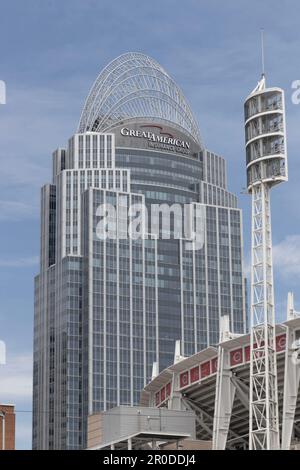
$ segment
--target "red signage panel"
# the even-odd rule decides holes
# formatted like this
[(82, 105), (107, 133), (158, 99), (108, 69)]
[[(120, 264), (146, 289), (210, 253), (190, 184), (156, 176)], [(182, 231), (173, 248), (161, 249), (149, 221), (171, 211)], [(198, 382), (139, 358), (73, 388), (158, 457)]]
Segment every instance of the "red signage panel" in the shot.
[(250, 346), (251, 345), (245, 347), (245, 361), (248, 362), (250, 361)]
[(286, 336), (287, 335), (283, 334), (276, 337), (276, 351), (279, 352), (285, 350), (286, 344)]
[(211, 372), (213, 373), (217, 372), (218, 363), (218, 359), (217, 357), (213, 359), (212, 358), (211, 365)]
[(188, 371), (185, 372), (180, 374), (180, 386), (181, 388), (187, 386), (189, 382)]
[(190, 379), (191, 383), (198, 381), (199, 381), (200, 376), (199, 372), (199, 368), (198, 366), (193, 368), (190, 371)]
[(208, 361), (206, 362), (201, 364), (200, 368), (201, 370), (201, 378), (203, 378), (209, 376), (211, 372), (210, 363), (210, 361)]
[(243, 362), (243, 349), (241, 348), (238, 349), (230, 352), (230, 365), (233, 366), (240, 364)]

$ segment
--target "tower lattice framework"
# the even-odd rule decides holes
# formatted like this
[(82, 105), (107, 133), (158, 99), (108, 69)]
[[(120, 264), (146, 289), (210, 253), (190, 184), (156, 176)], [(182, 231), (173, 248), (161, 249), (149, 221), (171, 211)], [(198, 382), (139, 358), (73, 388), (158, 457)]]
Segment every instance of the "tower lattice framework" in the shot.
[(280, 443), (279, 428), (275, 328), (274, 291), (273, 280), (272, 243), (270, 201), (270, 190), (274, 185), (287, 180), (286, 143), (284, 104), (284, 92), (279, 88), (266, 88), (264, 75), (257, 86), (248, 97), (245, 103), (245, 124), (247, 167), (247, 181), (248, 191), (252, 196), (252, 223), (251, 292), (250, 332), (251, 337), (250, 352), (250, 393), (249, 416), (249, 448), (255, 450), (262, 450), (279, 449)]

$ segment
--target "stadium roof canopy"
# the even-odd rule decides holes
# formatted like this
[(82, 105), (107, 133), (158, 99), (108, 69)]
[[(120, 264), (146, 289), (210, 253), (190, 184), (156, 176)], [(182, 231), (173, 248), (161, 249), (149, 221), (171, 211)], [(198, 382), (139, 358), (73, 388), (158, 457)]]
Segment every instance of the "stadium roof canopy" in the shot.
[[(245, 334), (231, 339), (227, 339), (220, 343), (219, 348), (209, 347), (189, 357), (182, 357), (172, 365), (162, 371), (145, 386), (141, 394), (140, 406), (166, 407), (170, 409), (181, 401), (180, 409), (187, 409), (195, 411), (197, 416), (196, 438), (204, 441), (212, 440), (214, 433), (214, 419), (218, 419), (221, 425), (221, 429), (226, 438), (222, 439), (223, 447), (216, 446), (217, 449), (224, 448), (232, 449), (248, 447), (249, 433), (249, 390), (250, 368), (250, 334)], [(277, 376), (279, 403), (279, 415), (283, 449), (287, 450), (300, 442), (300, 315), (276, 325)], [(230, 411), (221, 406), (221, 415), (217, 414), (219, 409), (216, 405), (216, 391), (221, 382), (226, 383), (224, 376), (230, 377), (231, 407)], [(217, 380), (218, 366), (221, 360), (221, 351), (227, 358), (222, 377)], [(225, 404), (228, 390), (224, 387), (220, 394)]]

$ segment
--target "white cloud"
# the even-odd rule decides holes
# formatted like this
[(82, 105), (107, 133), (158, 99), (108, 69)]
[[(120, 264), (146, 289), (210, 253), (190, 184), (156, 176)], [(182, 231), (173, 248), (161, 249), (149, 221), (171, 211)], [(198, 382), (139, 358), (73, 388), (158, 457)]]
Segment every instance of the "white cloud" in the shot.
[[(297, 284), (299, 280), (298, 275), (300, 278), (300, 235), (288, 235), (283, 240), (278, 243), (273, 245), (273, 258), (274, 270), (275, 274), (282, 277), (294, 279), (297, 278)], [(251, 257), (249, 253), (245, 256), (244, 265), (244, 271), (245, 275), (250, 276), (251, 270)]]
[(273, 259), (277, 274), (281, 276), (288, 277), (292, 279), (297, 278), (297, 282), (299, 281), (298, 277), (300, 277), (300, 235), (289, 235), (283, 240), (277, 244), (273, 246)]
[(22, 268), (23, 267), (28, 267), (32, 266), (37, 265), (39, 261), (39, 257), (37, 256), (34, 256), (30, 257), (22, 257), (14, 259), (1, 259), (0, 257), (0, 267), (16, 268), (18, 267)]
[(24, 354), (26, 355), (8, 356), (6, 365), (0, 366), (0, 401), (10, 403), (22, 400), (28, 400), (32, 395), (32, 354)]
[(0, 221), (6, 220), (13, 221), (17, 221), (25, 219), (32, 218), (36, 216), (38, 212), (37, 208), (32, 205), (17, 201), (5, 200), (0, 200)]

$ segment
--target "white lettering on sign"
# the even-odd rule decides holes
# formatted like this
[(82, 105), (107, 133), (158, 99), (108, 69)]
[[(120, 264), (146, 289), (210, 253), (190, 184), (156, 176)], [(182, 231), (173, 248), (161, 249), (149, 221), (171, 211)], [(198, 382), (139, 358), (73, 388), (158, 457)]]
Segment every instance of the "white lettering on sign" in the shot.
[(142, 138), (146, 139), (151, 142), (175, 146), (181, 148), (189, 150), (191, 144), (187, 141), (172, 137), (163, 135), (159, 135), (154, 133), (150, 131), (143, 131), (139, 130), (131, 129), (125, 127), (121, 129), (121, 135), (125, 136), (138, 138)]

